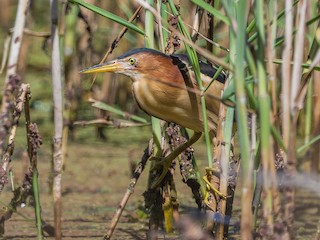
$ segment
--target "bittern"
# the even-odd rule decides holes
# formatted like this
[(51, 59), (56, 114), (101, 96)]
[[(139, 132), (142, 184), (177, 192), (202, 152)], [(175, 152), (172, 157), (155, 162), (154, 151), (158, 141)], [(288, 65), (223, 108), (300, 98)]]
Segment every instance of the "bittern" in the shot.
[[(111, 72), (123, 74), (129, 76), (133, 81), (133, 94), (140, 108), (150, 115), (164, 120), (168, 122), (173, 122), (190, 129), (194, 130), (194, 134), (190, 139), (164, 158), (160, 165), (163, 165), (163, 171), (158, 182), (164, 177), (172, 161), (183, 151), (199, 139), (204, 129), (204, 123), (201, 109), (200, 96), (203, 92), (199, 88), (187, 56), (180, 54), (167, 55), (156, 50), (144, 48), (139, 48), (130, 51), (120, 56), (116, 59), (105, 63), (93, 66), (81, 71), (81, 73), (88, 73)], [(216, 79), (211, 79), (216, 72), (215, 68), (200, 61), (199, 63), (201, 74), (201, 78), (204, 87), (213, 82), (205, 94), (208, 119), (209, 130), (214, 133), (216, 129), (220, 103), (219, 99), (225, 83), (225, 76), (222, 72)]]

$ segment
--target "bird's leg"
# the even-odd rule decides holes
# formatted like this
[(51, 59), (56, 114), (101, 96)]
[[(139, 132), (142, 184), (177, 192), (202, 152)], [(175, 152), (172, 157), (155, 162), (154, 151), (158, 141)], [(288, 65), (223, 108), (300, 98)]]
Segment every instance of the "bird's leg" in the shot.
[(157, 179), (155, 183), (152, 184), (151, 188), (154, 188), (158, 186), (161, 182), (165, 176), (168, 171), (168, 170), (171, 165), (172, 161), (176, 158), (185, 150), (193, 144), (201, 137), (202, 133), (200, 132), (195, 132), (191, 138), (188, 141), (181, 145), (169, 154), (168, 156), (164, 157), (151, 157), (150, 160), (155, 160), (157, 161), (155, 166), (154, 166), (152, 170), (154, 170), (162, 166), (163, 169), (161, 174), (159, 178)]

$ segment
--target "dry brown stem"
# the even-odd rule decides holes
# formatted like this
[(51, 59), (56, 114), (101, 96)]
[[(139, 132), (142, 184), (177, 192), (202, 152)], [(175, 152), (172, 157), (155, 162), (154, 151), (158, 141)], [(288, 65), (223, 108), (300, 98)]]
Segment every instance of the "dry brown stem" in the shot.
[(84, 121), (77, 121), (73, 123), (73, 125), (78, 126), (79, 126), (98, 125), (111, 127), (118, 128), (137, 127), (142, 127), (150, 124), (141, 123), (137, 123), (125, 121), (121, 119), (110, 119), (112, 120), (104, 119), (94, 119), (96, 120)]
[(149, 144), (147, 147), (144, 151), (144, 153), (133, 174), (133, 176), (125, 193), (121, 201), (117, 210), (112, 219), (109, 229), (107, 233), (104, 237), (104, 239), (109, 239), (111, 238), (114, 231), (123, 211), (131, 195), (133, 194), (134, 188), (140, 176), (144, 169), (147, 162), (147, 161), (152, 154), (152, 142), (151, 140)]

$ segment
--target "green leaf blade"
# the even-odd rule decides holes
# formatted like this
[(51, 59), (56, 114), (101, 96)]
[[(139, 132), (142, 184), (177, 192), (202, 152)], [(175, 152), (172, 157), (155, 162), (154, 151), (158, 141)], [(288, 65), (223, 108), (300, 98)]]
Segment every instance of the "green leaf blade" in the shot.
[(85, 2), (81, 0), (69, 0), (69, 2), (77, 4), (90, 10), (98, 14), (122, 25), (142, 35), (144, 35), (144, 31), (139, 28), (135, 25), (120, 17), (114, 14), (96, 6)]

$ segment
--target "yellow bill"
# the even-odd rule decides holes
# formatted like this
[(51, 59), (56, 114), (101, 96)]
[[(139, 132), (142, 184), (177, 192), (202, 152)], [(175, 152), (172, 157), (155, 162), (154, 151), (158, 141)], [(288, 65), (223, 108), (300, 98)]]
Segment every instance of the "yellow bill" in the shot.
[(116, 72), (122, 69), (122, 67), (120, 63), (116, 62), (112, 62), (108, 63), (95, 65), (86, 69), (80, 71), (80, 73), (87, 74), (94, 73), (111, 72)]

